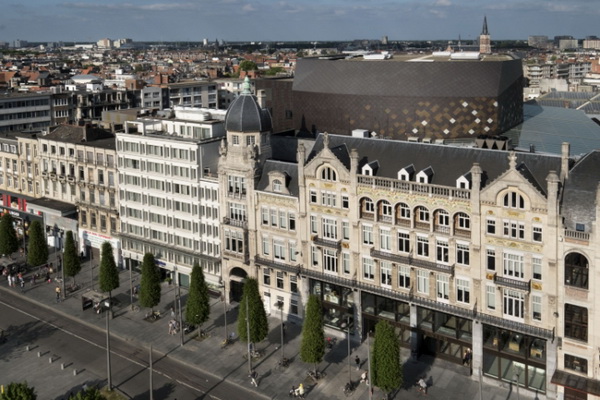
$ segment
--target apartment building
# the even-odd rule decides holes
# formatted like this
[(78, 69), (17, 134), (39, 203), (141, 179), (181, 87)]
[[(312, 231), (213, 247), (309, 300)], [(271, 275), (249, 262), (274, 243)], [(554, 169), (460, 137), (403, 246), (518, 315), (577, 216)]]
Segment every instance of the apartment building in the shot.
[(204, 268), (207, 282), (213, 289), (219, 289), (221, 274), (219, 227), (220, 218), (218, 184), (216, 176), (219, 142), (223, 133), (222, 120), (213, 119), (203, 111), (197, 109), (197, 120), (180, 119), (176, 114), (174, 119), (145, 118), (126, 122), (125, 132), (117, 133), (117, 147), (120, 189), (119, 193), (123, 255), (126, 267), (138, 268), (146, 252), (154, 253), (164, 277), (170, 277), (178, 284), (187, 286), (192, 267), (196, 262)]
[(117, 265), (122, 265), (122, 260), (120, 255), (118, 189), (115, 138), (110, 132), (89, 126), (61, 125), (48, 134), (38, 138), (38, 150), (41, 190), (40, 196), (55, 201), (58, 207), (61, 203), (74, 205), (78, 215), (77, 228), (74, 232), (78, 236), (79, 250), (87, 255), (94, 251), (99, 252), (103, 243), (107, 241), (111, 243)]
[(219, 104), (218, 97), (217, 83), (205, 81), (182, 81), (180, 82), (167, 84), (169, 92), (169, 107), (178, 106), (185, 106), (192, 107), (217, 109)]
[(28, 130), (32, 131), (47, 128), (52, 122), (50, 94), (10, 93), (12, 94), (0, 94), (0, 132), (18, 132)]
[(594, 335), (596, 298), (590, 291), (594, 277), (589, 265), (595, 258), (595, 220), (597, 213), (597, 172), (600, 153), (594, 152), (575, 163), (565, 142), (560, 155), (546, 155), (321, 134), (314, 143), (271, 136), (269, 114), (260, 108), (248, 85), (228, 110), (226, 121), (227, 142), (222, 142), (219, 175), (222, 208), (223, 276), (229, 301), (238, 300), (244, 277), (257, 277), (266, 310), (274, 313), (281, 308), (288, 318), (303, 318), (303, 305), (310, 293), (321, 297), (326, 328), (340, 330), (350, 326), (352, 334), (364, 338), (382, 318), (394, 325), (402, 344), (415, 357), (425, 353), (449, 360), (461, 368), (464, 351), (473, 351), (472, 371), (474, 378), (513, 382), (541, 398), (583, 399), (598, 395), (598, 371), (593, 367), (600, 338)]

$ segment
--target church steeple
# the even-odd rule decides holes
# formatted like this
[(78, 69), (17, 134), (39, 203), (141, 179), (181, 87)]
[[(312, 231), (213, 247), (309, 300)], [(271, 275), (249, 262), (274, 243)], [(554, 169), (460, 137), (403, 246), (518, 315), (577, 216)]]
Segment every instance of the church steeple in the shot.
[(483, 54), (491, 54), (491, 41), (490, 36), (488, 30), (487, 22), (487, 18), (488, 17), (484, 16), (483, 26), (481, 35), (479, 37), (480, 53)]
[(487, 22), (487, 18), (488, 17), (484, 16), (483, 26), (481, 35), (489, 35), (488, 31)]

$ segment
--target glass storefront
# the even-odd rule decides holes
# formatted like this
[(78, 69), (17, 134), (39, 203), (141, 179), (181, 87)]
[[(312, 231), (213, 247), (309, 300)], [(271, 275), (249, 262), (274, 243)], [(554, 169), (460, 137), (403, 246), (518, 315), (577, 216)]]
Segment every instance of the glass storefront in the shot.
[(350, 331), (354, 332), (354, 312), (353, 314), (354, 303), (353, 290), (349, 288), (311, 279), (310, 282), (310, 293), (319, 297), (321, 300), (323, 308), (323, 317), (325, 325), (333, 328), (346, 330), (349, 328), (345, 325), (349, 322), (350, 326)]
[(420, 307), (417, 308), (417, 322), (422, 339), (420, 352), (425, 353), (451, 361), (462, 364), (464, 354), (467, 349), (472, 349), (472, 320), (453, 315)]
[(545, 393), (546, 381), (546, 340), (483, 324), (483, 374), (508, 382), (518, 382), (520, 386)]
[(388, 320), (395, 330), (397, 335), (400, 339), (400, 343), (402, 347), (410, 348), (410, 340), (411, 336), (410, 323), (410, 306), (408, 303), (387, 298), (364, 292), (362, 292), (361, 298), (363, 325), (363, 336), (369, 332), (374, 331), (376, 325), (379, 320), (384, 319)]

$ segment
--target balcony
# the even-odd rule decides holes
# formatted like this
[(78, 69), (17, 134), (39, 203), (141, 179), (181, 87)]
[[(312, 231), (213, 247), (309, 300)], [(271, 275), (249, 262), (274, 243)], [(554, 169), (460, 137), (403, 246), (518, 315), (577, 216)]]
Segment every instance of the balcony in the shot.
[(228, 198), (241, 199), (245, 199), (246, 197), (246, 192), (235, 191), (231, 191), (231, 190), (227, 192), (227, 196)]
[(375, 249), (371, 249), (370, 253), (371, 257), (386, 260), (392, 262), (403, 264), (426, 269), (437, 272), (445, 273), (449, 274), (453, 276), (455, 268), (454, 265), (441, 264), (421, 259), (416, 259), (411, 256), (405, 256), (392, 253), (383, 252)]
[(318, 237), (319, 236), (315, 235), (312, 237), (313, 243), (317, 246), (321, 246), (326, 247), (333, 248), (337, 250), (341, 250), (341, 240), (335, 240)]
[(466, 201), (470, 200), (470, 190), (458, 188), (419, 183), (415, 182), (401, 181), (396, 179), (362, 175), (358, 175), (358, 185), (375, 189), (381, 189), (394, 192), (402, 192), (410, 194), (417, 194), (426, 195), (431, 197), (446, 198), (452, 200), (462, 200)]
[(247, 221), (234, 219), (228, 217), (224, 217), (223, 220), (223, 224), (240, 228), (247, 229)]
[(468, 239), (472, 238), (471, 237), (471, 231), (469, 230), (462, 229), (456, 228), (454, 234), (457, 237)]
[(273, 268), (279, 270), (285, 271), (290, 273), (295, 274), (299, 273), (300, 269), (300, 265), (289, 265), (284, 262), (280, 262), (278, 261), (265, 259), (257, 256), (255, 258), (255, 264), (262, 266)]
[(434, 225), (434, 232), (449, 235), (450, 233), (450, 227), (446, 225)]
[(531, 281), (522, 281), (506, 277), (500, 276), (494, 273), (494, 283), (500, 286), (508, 287), (529, 292), (530, 290), (530, 286)]
[(587, 232), (578, 231), (566, 229), (564, 231), (564, 237), (567, 242), (585, 244), (589, 244), (590, 234)]

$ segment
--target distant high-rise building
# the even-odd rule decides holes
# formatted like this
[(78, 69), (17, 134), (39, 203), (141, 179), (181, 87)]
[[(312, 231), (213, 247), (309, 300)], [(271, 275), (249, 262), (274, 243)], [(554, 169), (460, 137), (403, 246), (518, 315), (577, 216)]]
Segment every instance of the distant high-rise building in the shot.
[(529, 36), (528, 40), (528, 44), (530, 47), (541, 48), (546, 48), (548, 44), (548, 36), (540, 35), (536, 35), (532, 36)]
[(484, 16), (484, 19), (482, 31), (479, 37), (480, 53), (483, 54), (491, 54), (491, 41), (490, 36), (488, 31), (487, 20), (486, 16)]
[(555, 47), (559, 47), (561, 39), (562, 40), (570, 40), (574, 39), (573, 36), (567, 35), (563, 35), (561, 36), (554, 36), (553, 42)]
[(104, 38), (97, 41), (97, 45), (99, 48), (103, 48), (107, 49), (112, 47), (112, 40), (108, 38)]
[(570, 49), (574, 49), (579, 47), (577, 39), (561, 39), (558, 46), (560, 50)]
[(384, 45), (388, 45), (388, 36), (386, 35), (387, 36), (383, 36), (381, 40), (381, 44)]

